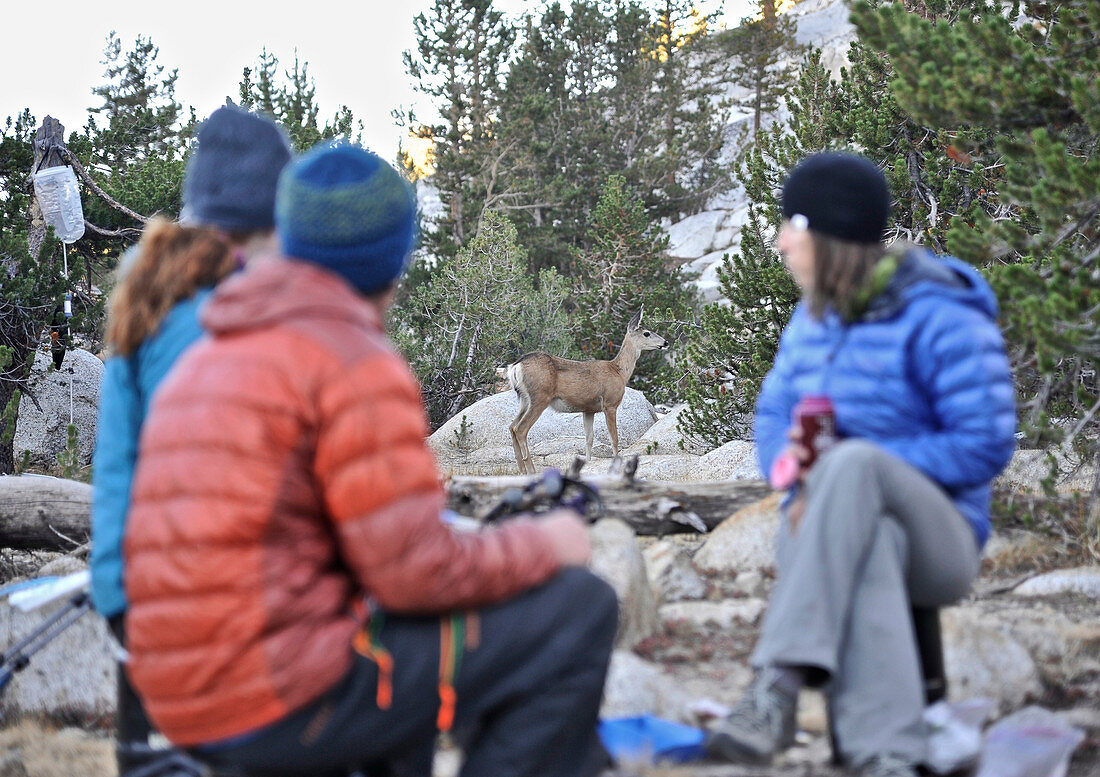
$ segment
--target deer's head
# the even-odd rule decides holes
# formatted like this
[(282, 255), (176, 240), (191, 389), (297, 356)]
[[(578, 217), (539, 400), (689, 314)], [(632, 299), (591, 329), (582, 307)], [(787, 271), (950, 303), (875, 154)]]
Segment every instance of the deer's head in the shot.
[(664, 350), (669, 348), (670, 344), (667, 340), (656, 333), (642, 326), (642, 319), (643, 311), (639, 310), (628, 324), (626, 337), (635, 343), (640, 351), (655, 350)]

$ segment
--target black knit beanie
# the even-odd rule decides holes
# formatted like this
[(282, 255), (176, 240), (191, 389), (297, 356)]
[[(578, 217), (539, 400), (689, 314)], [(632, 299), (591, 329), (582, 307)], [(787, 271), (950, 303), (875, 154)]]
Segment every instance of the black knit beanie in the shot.
[(846, 241), (858, 243), (876, 243), (881, 240), (887, 223), (891, 200), (884, 174), (872, 162), (861, 156), (845, 153), (825, 152), (809, 156), (795, 166), (784, 185), (782, 193), (782, 214), (788, 219), (800, 214), (806, 217), (810, 230)]
[(188, 164), (184, 182), (181, 221), (210, 226), (229, 231), (244, 232), (267, 230), (274, 227), (275, 192), (279, 174), (291, 158), (291, 148), (285, 135), (272, 119), (231, 106), (226, 106), (215, 110), (199, 129), (197, 146)]

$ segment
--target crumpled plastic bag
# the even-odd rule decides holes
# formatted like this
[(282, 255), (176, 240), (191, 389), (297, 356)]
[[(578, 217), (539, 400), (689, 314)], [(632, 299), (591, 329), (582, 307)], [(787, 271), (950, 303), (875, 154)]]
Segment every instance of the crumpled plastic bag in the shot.
[(986, 736), (985, 743), (976, 777), (1065, 777), (1073, 751), (1079, 746), (1085, 736), (1083, 731), (1068, 724), (1056, 714), (1037, 706), (1029, 706), (1003, 719), (990, 728)]
[(995, 704), (992, 700), (979, 698), (949, 703), (942, 700), (926, 708), (924, 718), (929, 731), (927, 756), (924, 764), (935, 774), (946, 775), (973, 766), (978, 762), (982, 748), (982, 728)]

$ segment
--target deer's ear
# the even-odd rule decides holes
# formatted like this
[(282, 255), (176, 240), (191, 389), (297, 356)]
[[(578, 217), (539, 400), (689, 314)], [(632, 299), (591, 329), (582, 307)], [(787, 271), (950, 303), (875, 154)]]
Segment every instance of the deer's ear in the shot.
[(640, 328), (641, 322), (642, 312), (640, 309), (639, 312), (635, 314), (628, 324), (628, 330), (632, 331)]

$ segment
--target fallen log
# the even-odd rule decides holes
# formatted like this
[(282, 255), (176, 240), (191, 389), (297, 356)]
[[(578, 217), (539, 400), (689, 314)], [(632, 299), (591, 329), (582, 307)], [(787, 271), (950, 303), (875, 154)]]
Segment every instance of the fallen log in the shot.
[(0, 547), (16, 549), (28, 549), (69, 551), (89, 540), (90, 527), (91, 486), (77, 481), (34, 475), (0, 476)]
[[(638, 535), (659, 536), (673, 533), (708, 532), (735, 512), (768, 496), (772, 491), (765, 481), (679, 482), (633, 480), (615, 477), (594, 477), (584, 478), (585, 483), (596, 487), (603, 503), (605, 516), (624, 520)], [(510, 489), (521, 489), (532, 481), (531, 476), (457, 476), (449, 480), (447, 490), (449, 508), (466, 517), (481, 518)]]
[[(583, 480), (598, 489), (606, 516), (624, 520), (639, 535), (657, 536), (674, 533), (709, 531), (738, 510), (767, 496), (772, 491), (764, 481), (679, 482), (634, 480), (612, 476), (594, 476)], [(23, 475), (19, 476), (0, 476), (0, 547), (19, 549), (71, 550), (89, 539), (91, 486), (80, 482), (43, 476)], [(507, 490), (526, 486), (533, 478), (521, 476), (474, 477), (452, 477), (447, 488), (449, 508), (462, 515), (479, 519), (498, 501)]]

